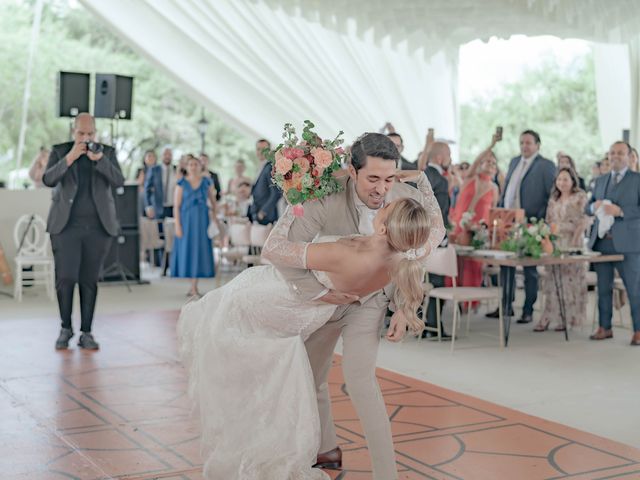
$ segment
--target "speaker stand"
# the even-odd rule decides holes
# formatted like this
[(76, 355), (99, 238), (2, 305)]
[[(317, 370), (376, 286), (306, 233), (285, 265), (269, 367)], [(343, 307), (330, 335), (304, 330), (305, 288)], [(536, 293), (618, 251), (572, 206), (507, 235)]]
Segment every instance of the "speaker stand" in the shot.
[(117, 243), (115, 251), (115, 259), (113, 263), (109, 266), (104, 269), (101, 275), (102, 281), (106, 277), (115, 275), (119, 275), (121, 279), (125, 284), (129, 292), (132, 292), (129, 282), (129, 278), (135, 279), (136, 277), (131, 271), (124, 266), (120, 260), (120, 243)]

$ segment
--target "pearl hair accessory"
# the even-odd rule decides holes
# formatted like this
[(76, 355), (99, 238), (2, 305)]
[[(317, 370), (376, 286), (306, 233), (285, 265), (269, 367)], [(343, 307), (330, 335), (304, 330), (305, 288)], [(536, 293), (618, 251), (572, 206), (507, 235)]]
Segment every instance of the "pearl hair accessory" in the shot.
[(420, 248), (416, 249), (410, 249), (401, 253), (402, 257), (409, 260), (416, 260), (420, 258), (426, 254), (426, 249), (424, 248)]

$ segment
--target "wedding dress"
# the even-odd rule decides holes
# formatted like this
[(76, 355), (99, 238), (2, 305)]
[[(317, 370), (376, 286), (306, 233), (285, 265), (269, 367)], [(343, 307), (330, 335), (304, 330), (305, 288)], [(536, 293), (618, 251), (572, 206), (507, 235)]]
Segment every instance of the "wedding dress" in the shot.
[[(187, 304), (182, 310), (178, 326), (178, 334), (182, 359), (189, 372), (189, 394), (200, 414), (205, 479), (214, 480), (324, 480), (330, 478), (323, 471), (313, 468), (320, 444), (320, 426), (313, 376), (304, 343), (311, 333), (327, 322), (337, 306), (320, 302), (300, 303), (273, 266), (257, 266), (245, 270), (226, 285), (209, 293), (198, 301)], [(286, 249), (276, 254), (303, 261), (306, 257), (306, 244), (289, 242)], [(285, 235), (294, 219), (288, 212), (271, 235)], [(328, 288), (333, 288), (326, 272), (314, 272), (318, 281)], [(321, 237), (316, 241), (335, 241), (338, 237)]]

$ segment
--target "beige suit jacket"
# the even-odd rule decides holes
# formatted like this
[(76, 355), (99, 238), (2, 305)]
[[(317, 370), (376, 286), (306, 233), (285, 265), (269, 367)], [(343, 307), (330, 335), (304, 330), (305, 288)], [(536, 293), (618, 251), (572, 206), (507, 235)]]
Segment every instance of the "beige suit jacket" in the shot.
[[(305, 203), (304, 208), (304, 216), (295, 219), (289, 231), (289, 241), (311, 242), (316, 236), (335, 235), (345, 236), (359, 233), (358, 228), (359, 218), (354, 202), (355, 188), (353, 180), (349, 177), (339, 179), (344, 187), (342, 191), (317, 200)], [(385, 201), (389, 202), (402, 198), (412, 198), (422, 203), (433, 218), (432, 227), (432, 234), (441, 237), (433, 242), (430, 236), (430, 243), (438, 245), (444, 236), (444, 228), (439, 207), (431, 189), (425, 193), (421, 192), (415, 188), (400, 182), (396, 182), (387, 195)], [(295, 269), (274, 265), (288, 283), (292, 292), (302, 301), (309, 301), (314, 299), (326, 289), (309, 270)], [(373, 293), (360, 301), (364, 303), (377, 295)]]

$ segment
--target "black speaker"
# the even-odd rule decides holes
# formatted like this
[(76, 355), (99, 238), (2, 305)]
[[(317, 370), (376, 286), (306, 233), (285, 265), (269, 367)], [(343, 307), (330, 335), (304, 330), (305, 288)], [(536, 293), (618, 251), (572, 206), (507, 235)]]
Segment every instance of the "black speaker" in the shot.
[(102, 74), (98, 73), (96, 76), (95, 91), (94, 116), (98, 118), (108, 118), (131, 119), (132, 115), (132, 103), (133, 77), (129, 77), (112, 74)]
[(622, 133), (622, 137), (624, 142), (629, 143), (630, 139), (630, 130), (628, 129), (623, 129)]
[(90, 74), (86, 73), (68, 72), (59, 71), (57, 86), (58, 94), (58, 117), (74, 117), (83, 112), (89, 112), (90, 80)]
[(126, 185), (112, 190), (114, 197), (117, 217), (119, 224), (122, 229), (138, 229), (138, 185)]
[(122, 281), (123, 277), (131, 281), (140, 281), (140, 266), (139, 259), (140, 255), (139, 246), (139, 234), (137, 230), (131, 230), (123, 229), (112, 241), (110, 249), (103, 264), (101, 281)]

